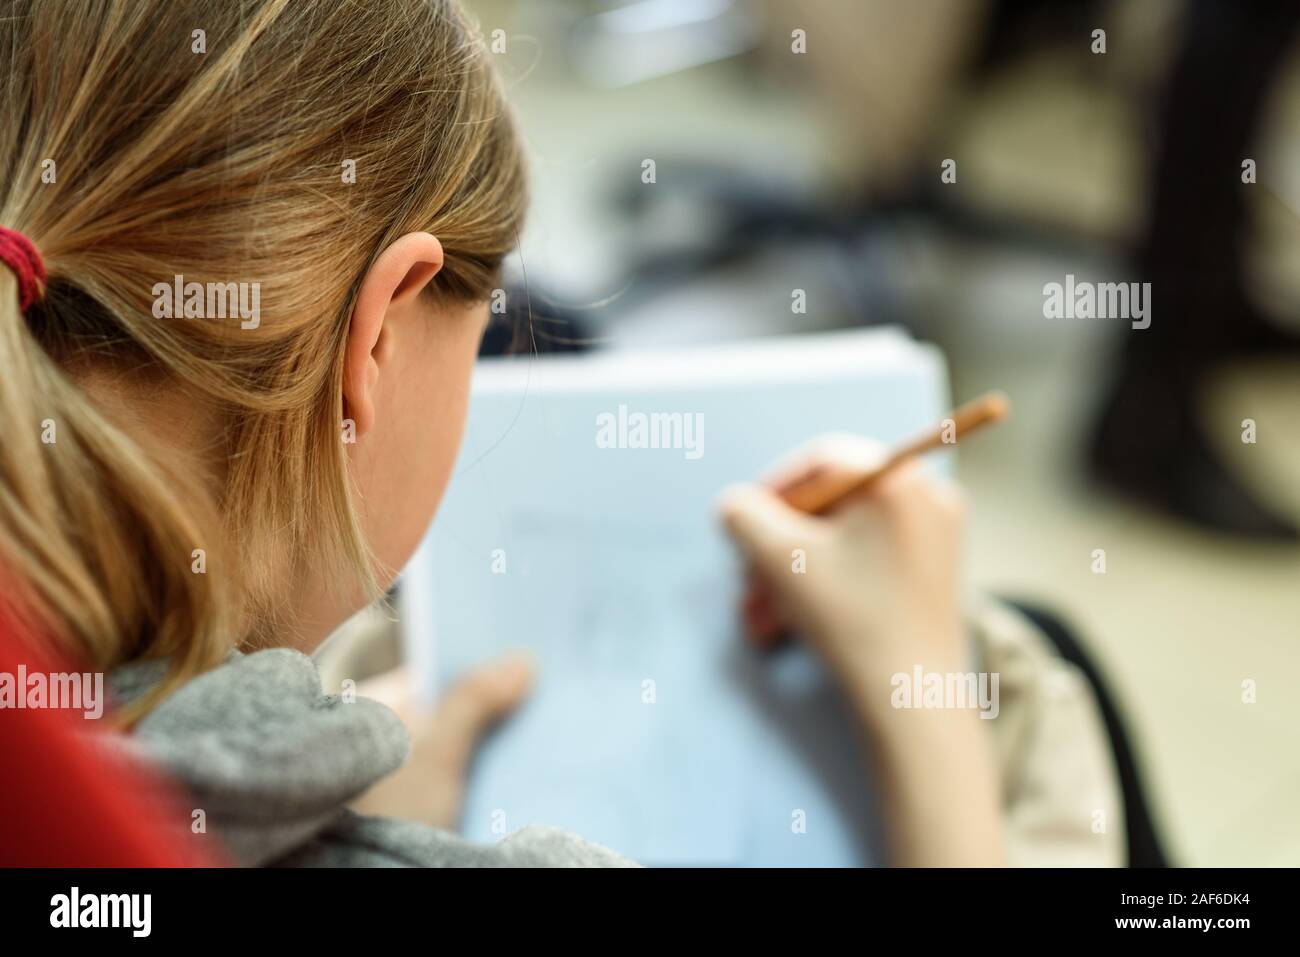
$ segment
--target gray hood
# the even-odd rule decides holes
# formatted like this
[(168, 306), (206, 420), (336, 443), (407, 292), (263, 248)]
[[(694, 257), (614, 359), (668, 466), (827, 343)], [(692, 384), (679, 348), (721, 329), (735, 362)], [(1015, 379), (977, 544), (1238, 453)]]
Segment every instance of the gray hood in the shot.
[[(234, 652), (226, 663), (186, 683), (139, 722), (129, 736), (115, 739), (132, 757), (157, 765), (186, 792), (194, 810), (203, 810), (207, 828), (238, 864), (306, 866), (626, 866), (629, 862), (610, 851), (549, 827), (526, 827), (490, 847), (471, 844), (452, 834), (412, 822), (358, 816), (345, 805), (405, 761), (410, 738), (400, 719), (387, 706), (361, 696), (349, 701), (324, 692), (313, 659), (290, 649), (271, 649), (245, 655)], [(166, 662), (141, 662), (124, 666), (108, 676), (109, 695), (119, 706), (142, 695), (165, 675)]]

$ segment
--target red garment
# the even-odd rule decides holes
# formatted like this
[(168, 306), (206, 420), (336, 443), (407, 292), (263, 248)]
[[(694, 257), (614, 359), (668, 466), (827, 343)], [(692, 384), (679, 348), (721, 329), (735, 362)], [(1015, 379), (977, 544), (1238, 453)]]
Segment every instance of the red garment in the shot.
[[(88, 722), (79, 711), (0, 707), (0, 845), (0, 866), (155, 867), (192, 866), (216, 862), (188, 842), (175, 841), (175, 825), (168, 826), (159, 817), (159, 808), (170, 804), (178, 810), (175, 820), (184, 821), (184, 802), (169, 784), (139, 768), (126, 766), (95, 750), (86, 739), (85, 725), (107, 721)], [(76, 671), (32, 650), (29, 642), (21, 642), (11, 626), (0, 617), (0, 672), (16, 676), (21, 663), (29, 674)], [(93, 733), (112, 733), (106, 725)]]

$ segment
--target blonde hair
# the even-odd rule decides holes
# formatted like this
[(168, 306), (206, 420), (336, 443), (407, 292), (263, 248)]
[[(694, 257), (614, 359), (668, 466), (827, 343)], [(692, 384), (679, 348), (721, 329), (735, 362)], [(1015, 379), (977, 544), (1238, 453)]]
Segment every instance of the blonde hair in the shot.
[[(24, 233), (42, 254), (48, 274), (43, 300), (21, 315), (13, 275), (0, 267), (0, 405), (7, 419), (0, 450), (0, 572), (7, 580), (0, 611), (101, 671), (138, 658), (170, 658), (170, 679), (127, 720), (243, 643), (274, 631), (278, 597), (266, 588), (311, 563), (337, 563), (350, 569), (365, 595), (377, 594), (373, 562), (357, 522), (346, 465), (341, 390), (346, 331), (360, 281), (378, 253), (406, 231), (428, 230), (442, 241), (446, 258), (432, 293), (470, 302), (489, 297), (502, 259), (515, 243), (525, 201), (523, 164), (514, 128), (480, 37), (452, 0), (392, 0), (383, 4), (343, 4), (330, 0), (233, 0), (223, 3), (164, 0), (16, 0), (0, 7), (0, 225)], [(213, 449), (210, 488), (184, 488), (164, 448), (127, 431), (75, 381), (82, 367), (107, 368), (125, 379), (160, 377), (218, 416), (221, 447)], [(233, 320), (154, 318), (152, 287), (179, 275), (188, 283), (260, 282), (262, 322), (254, 329)], [(207, 550), (207, 574), (191, 570), (197, 548)], [(346, 182), (346, 160), (355, 163), (355, 182)]]

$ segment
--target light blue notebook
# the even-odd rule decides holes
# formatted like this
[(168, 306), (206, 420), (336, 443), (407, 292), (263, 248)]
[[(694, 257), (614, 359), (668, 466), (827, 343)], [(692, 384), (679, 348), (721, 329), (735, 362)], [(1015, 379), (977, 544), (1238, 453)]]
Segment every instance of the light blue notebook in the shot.
[(491, 841), (530, 823), (561, 827), (650, 865), (858, 865), (879, 861), (872, 793), (861, 746), (840, 698), (817, 662), (799, 646), (762, 656), (742, 643), (735, 623), (742, 569), (716, 523), (715, 498), (725, 484), (760, 477), (775, 460), (817, 433), (847, 430), (894, 442), (938, 421), (948, 406), (945, 368), (938, 352), (892, 330), (870, 330), (666, 351), (487, 360), (477, 366), (465, 443), (434, 528), (402, 579), (402, 614), (408, 655), (430, 697), (468, 667), (502, 650), (528, 644), (540, 659), (540, 678), (532, 699), (485, 744), (471, 772), (462, 825), (471, 840)]

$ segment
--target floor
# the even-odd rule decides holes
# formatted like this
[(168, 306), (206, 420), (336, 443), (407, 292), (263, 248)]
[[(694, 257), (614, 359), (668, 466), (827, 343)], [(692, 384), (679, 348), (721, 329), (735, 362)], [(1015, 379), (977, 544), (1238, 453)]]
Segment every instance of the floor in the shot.
[[(1079, 629), (1116, 687), (1146, 765), (1153, 801), (1175, 861), (1193, 865), (1295, 865), (1300, 862), (1300, 752), (1295, 745), (1300, 719), (1297, 667), (1300, 662), (1300, 550), (1219, 541), (1092, 493), (1080, 480), (1073, 451), (1092, 395), (1070, 379), (1077, 354), (1050, 362), (996, 363), (996, 379), (1016, 401), (1014, 416), (1001, 430), (971, 443), (960, 452), (959, 474), (973, 502), (969, 562), (976, 582), (993, 591), (1037, 598), (1063, 613)], [(1290, 513), (1300, 517), (1295, 477), (1300, 475), (1300, 363), (1261, 368), (1239, 368), (1226, 375), (1212, 405), (1227, 449), (1276, 501), (1291, 500)], [(1256, 418), (1262, 433), (1256, 446), (1231, 445), (1242, 417)], [(956, 380), (984, 381), (978, 358), (971, 357)], [(1094, 573), (1094, 549), (1105, 549), (1105, 574)], [(1243, 703), (1243, 681), (1255, 682), (1255, 703)]]

